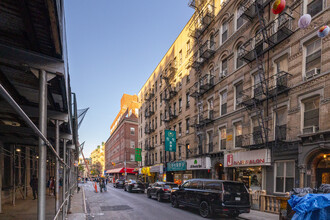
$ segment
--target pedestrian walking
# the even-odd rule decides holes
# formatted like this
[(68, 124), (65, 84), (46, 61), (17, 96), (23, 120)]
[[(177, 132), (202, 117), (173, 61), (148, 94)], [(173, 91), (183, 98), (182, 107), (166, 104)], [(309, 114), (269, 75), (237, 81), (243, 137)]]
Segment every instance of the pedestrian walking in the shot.
[(30, 181), (30, 185), (32, 189), (33, 193), (33, 198), (34, 196), (33, 200), (34, 200), (37, 198), (38, 190), (38, 180), (34, 174), (32, 178)]
[(53, 194), (55, 189), (54, 178), (52, 177), (50, 178), (49, 189), (49, 194), (50, 196), (55, 195)]

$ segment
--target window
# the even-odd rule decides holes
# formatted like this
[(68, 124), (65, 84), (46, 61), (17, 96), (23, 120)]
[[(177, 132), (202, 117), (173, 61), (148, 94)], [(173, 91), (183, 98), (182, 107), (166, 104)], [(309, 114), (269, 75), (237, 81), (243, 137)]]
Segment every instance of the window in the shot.
[(201, 181), (191, 181), (188, 188), (195, 189), (203, 189), (203, 182)]
[(234, 131), (235, 141), (235, 147), (237, 148), (242, 147), (242, 123), (240, 122), (238, 123), (237, 124), (236, 122)]
[(182, 112), (182, 98), (180, 98), (179, 101), (179, 112)]
[(155, 92), (157, 92), (157, 86), (158, 88), (157, 84), (158, 86), (157, 81), (157, 79), (155, 82)]
[(186, 121), (186, 132), (188, 135), (189, 131), (189, 118), (187, 118)]
[(131, 161), (135, 161), (135, 154), (130, 154), (130, 159)]
[(173, 105), (173, 114), (175, 117), (176, 113), (176, 101)]
[(190, 188), (190, 185), (191, 181), (189, 181), (185, 182), (182, 186), (182, 188)]
[(221, 93), (220, 96), (220, 114), (221, 116), (227, 113), (227, 91), (225, 91)]
[(260, 125), (259, 127), (258, 116), (257, 116), (253, 118), (252, 119), (252, 124), (253, 136), (252, 134), (253, 138), (253, 144), (258, 144), (262, 143), (262, 130)]
[(318, 97), (314, 97), (303, 101), (304, 107), (304, 115), (303, 124), (304, 132), (316, 132), (314, 131), (318, 130), (319, 122), (319, 112), (320, 98)]
[(262, 96), (263, 92), (262, 86), (260, 82), (260, 76), (257, 72), (257, 74), (254, 74), (253, 77), (254, 81), (253, 94), (254, 97), (258, 97)]
[(160, 144), (162, 144), (163, 143), (162, 138), (162, 132), (160, 132)]
[(130, 146), (131, 148), (135, 148), (135, 142), (134, 141), (130, 141)]
[(161, 89), (162, 85), (162, 75), (160, 75), (159, 82), (159, 86)]
[(275, 138), (279, 140), (286, 140), (286, 136), (287, 126), (286, 127), (287, 121), (287, 110), (286, 108), (283, 108), (276, 110), (275, 114), (276, 120), (275, 118), (276, 123), (275, 132)]
[(190, 76), (188, 75), (187, 74), (186, 83), (187, 84), (189, 84), (190, 80)]
[(295, 162), (293, 161), (276, 161), (275, 164), (275, 173), (276, 181), (275, 192), (280, 193), (284, 193), (288, 192), (294, 188), (294, 182), (295, 166)]
[(208, 152), (213, 152), (213, 133), (214, 132), (210, 131), (208, 132), (207, 133), (207, 138)]
[(186, 158), (190, 157), (189, 156), (190, 148), (189, 150), (190, 146), (188, 142), (186, 145)]
[(160, 94), (160, 108), (162, 105), (162, 94)]
[(227, 139), (226, 134), (226, 127), (222, 127), (224, 128), (220, 128), (220, 150), (225, 150), (226, 148), (226, 137)]
[(188, 40), (186, 44), (187, 52), (188, 55), (191, 49), (190, 44), (190, 40)]
[(131, 135), (135, 135), (135, 128), (131, 127), (130, 130)]
[(226, 77), (228, 73), (228, 69), (227, 58), (226, 58), (222, 60), (221, 67), (220, 78), (222, 78)]
[(155, 119), (155, 130), (157, 127), (157, 116)]
[(182, 50), (180, 50), (179, 53), (179, 65), (183, 64), (182, 63)]
[(213, 118), (213, 109), (214, 105), (213, 98), (210, 98), (208, 101), (208, 118), (211, 119)]
[(206, 181), (204, 184), (204, 188), (207, 190), (213, 190), (222, 191), (222, 184), (218, 182), (214, 182)]
[(244, 24), (244, 20), (242, 14), (243, 14), (243, 10), (244, 10), (242, 6), (238, 7), (238, 8), (236, 12), (236, 30), (237, 30)]
[(178, 148), (178, 154), (180, 160), (181, 158), (181, 152), (182, 146), (180, 144)]
[(160, 161), (162, 164), (163, 160), (162, 151), (160, 151)]
[(182, 122), (180, 122), (179, 125), (179, 136), (183, 135), (182, 134)]
[(189, 108), (190, 104), (190, 94), (188, 93), (186, 93), (186, 108)]
[(161, 112), (160, 115), (160, 124), (159, 122), (160, 126), (162, 126), (162, 118), (163, 116)]
[(236, 69), (237, 69), (244, 65), (244, 61), (241, 59), (240, 58), (240, 54), (244, 53), (243, 52), (243, 49), (241, 47), (242, 44), (238, 44), (236, 48), (236, 54), (235, 52), (236, 60)]
[(305, 45), (306, 58), (305, 59), (305, 76), (307, 79), (312, 77), (316, 74), (318, 74), (320, 73), (321, 63), (321, 39), (318, 38), (310, 42)]
[(317, 14), (323, 10), (323, 0), (308, 0), (307, 11), (307, 13), (311, 15), (312, 17)]
[(157, 110), (157, 97), (155, 100), (155, 110)]
[(221, 42), (223, 43), (227, 40), (228, 34), (228, 22), (226, 21), (224, 21), (222, 25), (222, 30), (221, 39), (222, 37)]
[(279, 58), (280, 59), (275, 60), (276, 73), (279, 73), (283, 71), (286, 72), (288, 72), (288, 56), (286, 55)]
[(241, 102), (242, 102), (242, 98), (243, 94), (242, 95), (243, 88), (243, 84), (244, 83), (240, 82), (239, 83), (235, 85), (235, 110), (239, 107)]

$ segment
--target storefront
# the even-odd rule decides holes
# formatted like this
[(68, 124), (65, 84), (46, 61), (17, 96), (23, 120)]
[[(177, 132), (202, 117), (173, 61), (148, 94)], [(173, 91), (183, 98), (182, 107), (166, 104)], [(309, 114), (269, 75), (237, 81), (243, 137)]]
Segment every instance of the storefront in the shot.
[[(167, 174), (168, 174), (172, 177), (173, 181), (179, 185), (180, 185), (187, 180), (191, 179), (192, 177), (192, 173), (191, 171), (187, 171), (187, 166), (186, 161), (178, 161), (176, 162), (171, 162), (167, 163)], [(169, 178), (167, 178), (167, 181), (169, 181)]]
[(193, 171), (192, 172), (192, 178), (204, 178), (211, 179), (212, 175), (211, 170), (211, 161), (210, 157), (201, 157), (197, 158), (189, 159), (185, 162), (187, 162), (187, 170)]
[(113, 179), (125, 179), (125, 173), (127, 179), (135, 179), (137, 175), (137, 172), (133, 171), (136, 169), (134, 168), (128, 168), (122, 167), (120, 168), (116, 168), (108, 170), (105, 173), (110, 176), (113, 176)]
[(151, 180), (148, 182), (153, 183), (157, 181), (162, 181), (163, 176), (163, 172), (164, 168), (163, 164), (156, 164), (158, 165), (151, 166), (150, 169), (150, 173), (151, 173), (153, 178), (148, 179)]
[(224, 155), (224, 166), (228, 168), (228, 179), (245, 183), (246, 187), (252, 191), (261, 190), (265, 189), (266, 179), (266, 167), (271, 165), (271, 153), (269, 149), (259, 149), (261, 150), (241, 151), (233, 153), (229, 153)]

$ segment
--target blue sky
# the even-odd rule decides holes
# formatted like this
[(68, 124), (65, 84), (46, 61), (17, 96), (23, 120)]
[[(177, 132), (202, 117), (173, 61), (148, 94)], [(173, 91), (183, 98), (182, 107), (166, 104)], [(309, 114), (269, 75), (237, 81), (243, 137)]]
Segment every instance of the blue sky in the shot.
[(69, 55), (69, 63), (72, 91), (77, 94), (78, 108), (90, 108), (79, 131), (79, 138), (81, 143), (85, 141), (84, 153), (87, 158), (93, 149), (103, 141), (105, 142), (109, 137), (111, 124), (120, 109), (120, 99), (123, 93), (137, 94), (145, 82), (190, 18), (194, 11), (187, 6), (188, 0), (169, 0), (163, 1), (155, 0), (65, 0), (66, 23)]

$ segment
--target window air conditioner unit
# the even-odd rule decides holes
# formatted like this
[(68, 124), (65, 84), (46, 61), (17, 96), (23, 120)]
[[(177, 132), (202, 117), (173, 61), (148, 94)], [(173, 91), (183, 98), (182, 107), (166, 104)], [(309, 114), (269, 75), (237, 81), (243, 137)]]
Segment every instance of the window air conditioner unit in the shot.
[(190, 133), (189, 132), (189, 130), (186, 130), (186, 134)]
[(181, 137), (181, 133), (179, 133), (178, 136)]
[(220, 72), (220, 78), (225, 78), (227, 75), (228, 70), (226, 69)]
[(240, 97), (236, 99), (236, 104), (238, 105), (242, 103), (243, 99), (244, 98)]
[(313, 133), (317, 132), (319, 128), (317, 127), (319, 126), (310, 126), (303, 128), (303, 134)]
[(315, 68), (307, 72), (306, 73), (306, 79), (312, 78), (313, 76), (318, 74), (318, 70), (320, 69), (317, 68)]

